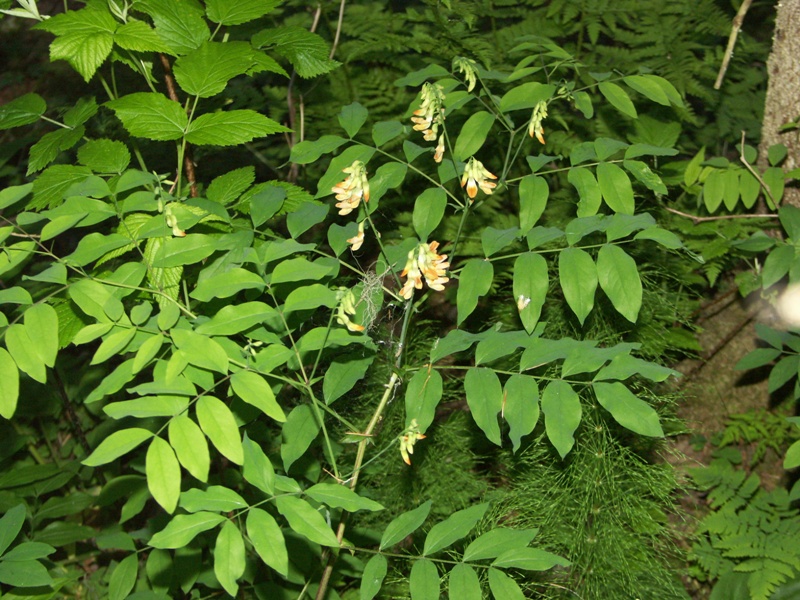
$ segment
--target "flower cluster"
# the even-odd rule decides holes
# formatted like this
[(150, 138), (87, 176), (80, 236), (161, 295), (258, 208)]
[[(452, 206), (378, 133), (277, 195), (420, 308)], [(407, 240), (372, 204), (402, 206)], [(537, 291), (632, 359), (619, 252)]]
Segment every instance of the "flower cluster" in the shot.
[(474, 89), (477, 79), (477, 63), (471, 59), (463, 57), (457, 57), (453, 59), (453, 70), (464, 74), (465, 79), (467, 83), (467, 91), (470, 92)]
[(435, 163), (441, 162), (445, 148), (444, 143), (444, 134), (438, 135), (438, 130), (444, 121), (444, 108), (443, 104), (445, 96), (442, 87), (437, 84), (425, 83), (420, 93), (422, 101), (419, 109), (414, 112), (411, 120), (415, 123), (414, 130), (423, 132), (423, 138), (427, 141), (436, 141), (438, 136), (438, 141), (434, 156)]
[(408, 465), (411, 465), (410, 455), (412, 455), (415, 443), (419, 440), (425, 439), (426, 436), (419, 431), (419, 427), (416, 419), (412, 419), (411, 424), (400, 438), (400, 452), (404, 462)]
[(449, 267), (447, 260), (447, 255), (441, 255), (437, 254), (439, 243), (435, 241), (428, 244), (422, 243), (408, 253), (408, 260), (400, 276), (407, 276), (407, 279), (399, 295), (408, 300), (412, 298), (415, 289), (422, 289), (422, 280), (423, 276), (429, 288), (438, 291), (444, 291), (444, 284), (450, 280), (446, 275), (446, 271)]
[(540, 143), (544, 144), (545, 142), (543, 134), (544, 132), (541, 122), (547, 117), (547, 103), (542, 100), (535, 105), (529, 125), (528, 130), (530, 137), (535, 137)]
[(340, 209), (339, 214), (343, 216), (348, 214), (358, 207), (362, 198), (368, 203), (370, 191), (366, 173), (366, 169), (363, 162), (356, 160), (351, 166), (342, 170), (350, 175), (345, 180), (335, 185), (332, 190), (336, 195), (337, 202), (336, 207)]
[(489, 179), (497, 179), (497, 177), (486, 169), (481, 162), (472, 157), (466, 166), (461, 181), (461, 187), (466, 186), (467, 193), (470, 199), (474, 199), (477, 194), (478, 187), (488, 195), (493, 194), (492, 190), (496, 187), (496, 183), (489, 181)]
[(339, 301), (338, 309), (336, 319), (339, 324), (345, 326), (350, 332), (361, 332), (365, 330), (365, 327), (351, 321), (350, 316), (356, 315), (356, 300), (354, 292), (345, 288), (340, 288), (337, 294)]

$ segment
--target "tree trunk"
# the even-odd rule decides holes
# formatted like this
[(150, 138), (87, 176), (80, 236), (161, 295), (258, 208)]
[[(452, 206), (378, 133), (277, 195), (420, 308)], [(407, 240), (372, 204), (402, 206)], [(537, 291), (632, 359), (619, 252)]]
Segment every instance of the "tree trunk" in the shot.
[[(761, 142), (759, 147), (760, 165), (766, 166), (767, 149), (772, 145), (782, 143), (788, 148), (788, 156), (782, 166), (786, 172), (800, 166), (800, 129), (783, 132), (779, 131), (783, 125), (800, 117), (800, 0), (782, 0), (778, 3), (772, 51), (767, 63), (768, 75), (768, 86), (766, 96)], [(782, 202), (800, 207), (800, 188), (787, 187)]]

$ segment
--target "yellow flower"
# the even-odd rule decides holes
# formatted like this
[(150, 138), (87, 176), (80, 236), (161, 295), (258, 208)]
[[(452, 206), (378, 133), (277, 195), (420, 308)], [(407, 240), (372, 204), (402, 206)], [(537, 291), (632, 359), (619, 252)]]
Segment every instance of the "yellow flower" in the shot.
[(400, 451), (402, 459), (407, 465), (411, 465), (410, 455), (412, 455), (415, 443), (420, 440), (425, 439), (426, 436), (419, 432), (419, 427), (416, 419), (412, 419), (411, 424), (400, 438)]
[(441, 255), (437, 253), (439, 242), (434, 241), (429, 244), (422, 243), (409, 252), (407, 262), (400, 276), (407, 276), (407, 279), (399, 295), (408, 300), (412, 298), (414, 289), (422, 289), (422, 279), (424, 278), (428, 287), (436, 291), (444, 291), (444, 284), (450, 280), (445, 274), (449, 266), (446, 255)]
[(538, 141), (543, 144), (545, 143), (544, 136), (543, 137), (544, 131), (541, 124), (543, 119), (547, 117), (547, 103), (542, 100), (537, 103), (533, 110), (532, 116), (529, 124), (528, 131), (531, 138), (535, 136)]
[(420, 93), (421, 101), (420, 108), (415, 111), (411, 119), (415, 124), (413, 127), (414, 130), (423, 132), (423, 138), (427, 141), (433, 141), (437, 139), (438, 130), (439, 126), (443, 124), (444, 118), (443, 102), (445, 97), (442, 87), (437, 84), (425, 83)]
[(481, 162), (472, 157), (466, 167), (463, 174), (461, 182), (462, 187), (466, 186), (467, 193), (470, 199), (474, 199), (477, 194), (478, 187), (488, 195), (493, 194), (492, 190), (496, 187), (496, 183), (489, 181), (489, 179), (497, 179), (497, 177), (486, 169)]
[(365, 327), (351, 321), (349, 317), (355, 315), (356, 311), (356, 304), (354, 292), (345, 288), (340, 288), (337, 294), (339, 301), (336, 320), (340, 325), (344, 325), (350, 332), (361, 332), (365, 330)]
[(437, 163), (441, 163), (445, 149), (444, 138), (444, 133), (439, 138), (437, 148), (436, 146), (434, 157), (434, 161)]
[(346, 240), (351, 246), (351, 250), (355, 251), (359, 250), (362, 245), (364, 241), (364, 230), (366, 219), (358, 224), (358, 230), (357, 235), (353, 237)]
[(453, 69), (464, 74), (467, 85), (467, 91), (471, 92), (474, 88), (476, 84), (477, 74), (477, 63), (470, 59), (462, 57), (456, 57), (453, 61)]
[(338, 202), (335, 206), (340, 209), (339, 214), (343, 216), (348, 214), (358, 207), (362, 199), (367, 203), (369, 200), (369, 195), (370, 191), (366, 173), (366, 169), (363, 162), (356, 160), (351, 166), (342, 170), (350, 175), (345, 180), (335, 185), (332, 190), (336, 195)]

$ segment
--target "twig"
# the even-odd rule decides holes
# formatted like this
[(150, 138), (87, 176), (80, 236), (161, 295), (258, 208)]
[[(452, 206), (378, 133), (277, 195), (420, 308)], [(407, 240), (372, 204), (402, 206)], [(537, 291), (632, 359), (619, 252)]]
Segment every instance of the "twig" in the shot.
[(753, 0), (744, 0), (732, 22), (732, 30), (728, 42), (724, 57), (716, 81), (714, 85), (714, 89), (720, 89), (731, 59), (739, 32), (741, 28), (744, 18)]
[(706, 217), (698, 216), (683, 212), (679, 210), (667, 207), (664, 207), (667, 211), (692, 220), (696, 224), (702, 222), (724, 220), (748, 218), (778, 218), (778, 214), (747, 214), (731, 215), (709, 216)]
[(339, 41), (343, 23), (343, 15), (346, 3), (346, 0), (341, 0), (338, 18), (337, 27), (334, 40), (331, 51), (329, 57), (331, 60), (334, 57)]
[[(198, 193), (194, 165), (192, 157), (191, 146), (186, 144), (184, 155), (184, 167), (186, 175), (190, 185), (190, 193), (193, 198), (198, 197)], [(163, 66), (165, 74), (165, 81), (170, 99), (176, 102), (180, 103), (169, 59), (163, 54), (159, 54), (161, 62)]]
[(745, 140), (745, 131), (742, 131), (740, 151), (740, 160), (744, 165), (757, 180), (773, 206), (777, 208), (777, 204), (771, 193), (771, 191), (764, 181), (761, 176), (747, 161), (744, 156)]

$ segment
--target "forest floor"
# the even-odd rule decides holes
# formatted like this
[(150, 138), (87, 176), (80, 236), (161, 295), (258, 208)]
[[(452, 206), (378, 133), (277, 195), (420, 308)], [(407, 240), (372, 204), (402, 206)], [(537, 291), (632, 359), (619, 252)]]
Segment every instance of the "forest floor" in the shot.
[[(700, 358), (681, 362), (675, 368), (685, 375), (678, 384), (684, 396), (677, 415), (684, 422), (687, 432), (672, 438), (667, 460), (676, 467), (679, 479), (684, 486), (684, 492), (678, 499), (679, 512), (675, 517), (673, 525), (686, 537), (687, 549), (696, 524), (708, 511), (703, 497), (692, 488), (688, 470), (710, 464), (715, 447), (711, 442), (725, 430), (728, 419), (733, 415), (763, 411), (775, 406), (776, 399), (770, 396), (767, 383), (768, 369), (745, 372), (734, 370), (738, 361), (757, 346), (756, 323), (774, 324), (775, 318), (770, 308), (761, 300), (742, 301), (738, 293), (719, 296), (698, 315), (697, 323), (702, 329), (698, 337), (703, 350)], [(753, 469), (759, 476), (765, 489), (772, 489), (781, 483), (785, 473), (782, 467), (782, 457), (768, 449), (765, 456)], [(683, 580), (691, 597), (699, 600), (709, 597), (710, 587), (686, 576)], [(748, 466), (756, 444), (738, 446), (744, 456), (743, 465)]]

